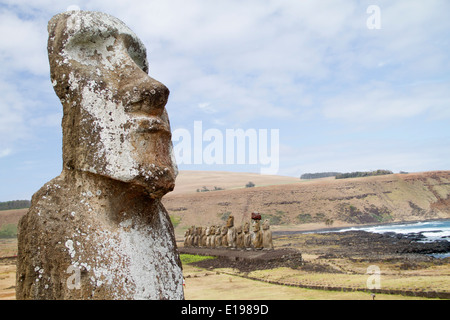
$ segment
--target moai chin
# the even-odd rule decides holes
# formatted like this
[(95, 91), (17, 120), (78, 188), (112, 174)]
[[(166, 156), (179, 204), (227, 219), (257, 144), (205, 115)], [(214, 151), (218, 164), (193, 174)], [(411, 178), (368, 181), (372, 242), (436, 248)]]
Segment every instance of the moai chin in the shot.
[(172, 225), (165, 209), (161, 203), (161, 197), (174, 188), (177, 169), (172, 150), (170, 124), (165, 106), (170, 92), (163, 84), (149, 77), (145, 46), (121, 20), (100, 12), (70, 11), (53, 16), (48, 25), (48, 51), (52, 85), (63, 106), (63, 169), (60, 175), (47, 183), (33, 195), (31, 208), (19, 223), (16, 299), (183, 299), (183, 277)]

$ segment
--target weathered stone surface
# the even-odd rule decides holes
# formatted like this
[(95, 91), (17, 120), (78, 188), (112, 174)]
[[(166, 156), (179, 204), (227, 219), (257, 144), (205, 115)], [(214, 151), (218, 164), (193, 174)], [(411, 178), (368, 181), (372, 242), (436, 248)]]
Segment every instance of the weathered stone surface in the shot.
[(252, 244), (252, 236), (250, 232), (250, 224), (247, 222), (245, 222), (243, 227), (244, 239), (244, 247), (247, 248), (251, 248)]
[(272, 232), (270, 229), (270, 223), (268, 219), (265, 219), (262, 226), (262, 236), (263, 248), (266, 249), (274, 249), (272, 237)]
[(227, 226), (226, 224), (227, 230), (227, 238), (228, 246), (231, 248), (236, 248), (236, 239), (237, 237), (236, 228), (234, 225), (234, 216), (232, 215), (230, 215), (227, 220)]
[(252, 241), (253, 248), (256, 249), (262, 249), (263, 247), (263, 237), (260, 225), (260, 220), (252, 220), (254, 221), (253, 226), (253, 233), (254, 237)]
[(19, 223), (17, 279), (17, 299), (183, 299), (182, 271), (171, 222), (159, 199), (174, 188), (177, 169), (172, 152), (170, 126), (165, 106), (170, 92), (164, 85), (148, 76), (148, 66), (145, 47), (135, 34), (118, 19), (99, 12), (72, 11), (57, 15), (50, 20), (48, 27), (49, 34), (48, 47), (52, 84), (63, 105), (63, 169), (60, 175), (46, 184), (33, 195), (31, 208)]

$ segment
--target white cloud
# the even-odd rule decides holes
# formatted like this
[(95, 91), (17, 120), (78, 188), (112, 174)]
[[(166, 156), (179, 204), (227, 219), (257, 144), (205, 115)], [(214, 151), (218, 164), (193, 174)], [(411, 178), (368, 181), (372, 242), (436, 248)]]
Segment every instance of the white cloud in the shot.
[(47, 49), (46, 45), (47, 41), (47, 33), (46, 26), (41, 19), (35, 20), (28, 20), (19, 18), (17, 14), (4, 9), (0, 11), (0, 34), (4, 35), (2, 41), (0, 48), (0, 62), (3, 74), (10, 76), (16, 72), (28, 72), (37, 75), (44, 75), (48, 73), (48, 68)]
[(0, 158), (5, 157), (11, 154), (12, 153), (12, 149), (8, 148), (1, 150), (0, 151)]
[(0, 122), (0, 147), (7, 145), (11, 142), (14, 142), (28, 135), (29, 133), (25, 125), (26, 104), (24, 98), (14, 85), (0, 79)]
[(429, 84), (406, 86), (389, 86), (385, 83), (374, 83), (370, 85), (359, 86), (350, 91), (345, 92), (324, 100), (323, 105), (323, 115), (328, 118), (360, 123), (363, 122), (379, 122), (403, 119), (420, 115), (434, 118), (438, 117), (441, 118), (450, 116), (448, 110), (450, 106), (450, 92), (448, 91), (449, 83), (435, 84)]

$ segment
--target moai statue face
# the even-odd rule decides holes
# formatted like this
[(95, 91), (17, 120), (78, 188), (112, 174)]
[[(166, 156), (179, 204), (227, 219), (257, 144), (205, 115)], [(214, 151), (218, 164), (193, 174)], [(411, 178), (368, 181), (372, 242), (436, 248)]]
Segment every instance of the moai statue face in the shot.
[(234, 225), (234, 216), (232, 215), (230, 215), (227, 220), (227, 222), (226, 227), (229, 228), (233, 227)]
[(260, 231), (260, 221), (258, 220), (256, 220), (253, 225), (253, 232), (257, 232)]
[(221, 233), (222, 235), (226, 235), (228, 230), (229, 229), (225, 226), (224, 225), (221, 229)]
[(266, 219), (263, 223), (262, 227), (264, 231), (265, 230), (268, 230), (270, 227), (270, 223), (268, 219)]
[(152, 197), (160, 197), (173, 189), (177, 171), (177, 167), (173, 155), (169, 119), (165, 107), (169, 94), (168, 88), (148, 75), (148, 65), (145, 46), (132, 31), (122, 22), (116, 18), (100, 12), (71, 11), (57, 15), (50, 22), (48, 27), (49, 35), (48, 47), (52, 84), (63, 105), (64, 113), (62, 125), (63, 129), (63, 169), (84, 171), (144, 187)]
[(244, 233), (248, 233), (250, 228), (250, 226), (248, 222), (245, 222), (244, 226), (243, 227), (243, 231)]
[(236, 226), (236, 230), (237, 234), (241, 234), (242, 232), (242, 225), (241, 225), (237, 227)]

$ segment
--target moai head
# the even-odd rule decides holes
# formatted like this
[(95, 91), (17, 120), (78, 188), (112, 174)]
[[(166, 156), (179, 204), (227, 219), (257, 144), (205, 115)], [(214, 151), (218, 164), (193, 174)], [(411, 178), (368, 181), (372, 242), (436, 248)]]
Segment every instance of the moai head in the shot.
[(211, 234), (210, 230), (212, 229), (210, 227), (206, 227), (205, 231), (205, 235), (208, 236)]
[(260, 222), (259, 220), (255, 220), (255, 222), (253, 224), (253, 232), (257, 232), (260, 231)]
[(268, 230), (270, 227), (270, 223), (268, 219), (265, 219), (263, 223), (262, 228), (264, 230)]
[(249, 233), (250, 227), (249, 223), (247, 222), (246, 221), (243, 227), (243, 232), (245, 233)]
[(237, 225), (236, 230), (237, 234), (241, 234), (242, 232), (242, 228), (243, 230), (242, 225), (238, 226)]
[(144, 187), (151, 196), (157, 198), (172, 190), (177, 173), (177, 168), (173, 155), (169, 119), (165, 107), (169, 94), (168, 88), (148, 75), (148, 64), (145, 47), (136, 35), (121, 21), (104, 13), (83, 11), (71, 11), (57, 15), (50, 20), (48, 27), (49, 34), (48, 49), (52, 84), (63, 105), (63, 170), (79, 170)]
[(233, 215), (229, 215), (227, 220), (226, 227), (229, 228), (233, 227), (234, 225), (234, 217)]
[(216, 226), (216, 233), (214, 234), (218, 235), (221, 235), (221, 227), (220, 226)]
[(226, 235), (228, 230), (229, 229), (225, 226), (224, 225), (221, 229), (221, 233), (222, 235)]

